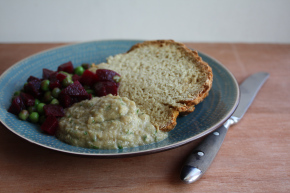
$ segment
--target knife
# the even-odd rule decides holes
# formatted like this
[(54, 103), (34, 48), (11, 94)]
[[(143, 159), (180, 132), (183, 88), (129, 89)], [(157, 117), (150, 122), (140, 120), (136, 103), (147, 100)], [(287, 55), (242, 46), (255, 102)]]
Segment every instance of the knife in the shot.
[(187, 159), (182, 168), (180, 175), (180, 179), (184, 182), (188, 184), (197, 181), (204, 174), (211, 164), (220, 148), (225, 137), (228, 129), (231, 125), (236, 124), (242, 118), (253, 101), (258, 92), (262, 86), (269, 76), (269, 74), (265, 72), (260, 72), (250, 76), (239, 86), (240, 90), (240, 100), (239, 104), (237, 108), (231, 117), (220, 127), (210, 134), (196, 147), (194, 149)]

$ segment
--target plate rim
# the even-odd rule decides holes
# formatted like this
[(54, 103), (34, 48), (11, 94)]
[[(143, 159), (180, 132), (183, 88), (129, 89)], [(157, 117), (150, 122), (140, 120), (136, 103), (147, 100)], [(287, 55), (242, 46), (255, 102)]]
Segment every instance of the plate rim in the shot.
[[(144, 155), (151, 154), (173, 149), (187, 144), (203, 137), (207, 135), (215, 130), (225, 123), (235, 111), (239, 103), (240, 97), (240, 92), (238, 83), (236, 79), (232, 73), (220, 62), (216, 59), (200, 51), (195, 50), (200, 54), (210, 59), (216, 63), (224, 69), (231, 78), (236, 88), (237, 96), (236, 100), (230, 111), (224, 116), (224, 118), (219, 121), (213, 126), (198, 134), (184, 140), (171, 144), (161, 147), (133, 152), (104, 153), (96, 154), (97, 153), (76, 152), (55, 148), (32, 140), (25, 137), (18, 133), (12, 129), (8, 125), (7, 126), (1, 118), (0, 121), (8, 130), (15, 134), (19, 137), (33, 144), (55, 151), (72, 155), (85, 156), (105, 158), (112, 158), (127, 157)], [(127, 39), (110, 39), (108, 40), (100, 40), (88, 41), (82, 42), (70, 43), (63, 45), (61, 45), (51, 48), (40, 51), (26, 57), (18, 61), (11, 66), (7, 69), (0, 75), (1, 80), (5, 75), (7, 73), (15, 66), (30, 58), (46, 52), (62, 48), (84, 44), (103, 42), (116, 42), (114, 41), (122, 42), (135, 41), (135, 43), (145, 41), (147, 40)], [(187, 47), (194, 50), (196, 49), (190, 48), (189, 46)]]

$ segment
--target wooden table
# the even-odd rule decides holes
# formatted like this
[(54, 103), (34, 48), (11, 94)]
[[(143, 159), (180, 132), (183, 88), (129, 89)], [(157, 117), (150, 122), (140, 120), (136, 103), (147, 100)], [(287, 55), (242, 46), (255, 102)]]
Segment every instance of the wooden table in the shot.
[[(236, 125), (231, 127), (217, 156), (210, 168), (202, 178), (196, 183), (187, 185), (182, 183), (179, 179), (180, 166), (197, 142), (193, 142), (175, 149), (155, 154), (135, 157), (116, 159), (99, 159), (92, 157), (78, 157), (50, 150), (31, 144), (12, 133), (1, 124), (0, 129), (0, 192), (167, 192), (275, 192), (290, 192), (290, 45), (274, 44), (227, 44), (205, 43), (187, 43), (188, 46), (208, 54), (223, 63), (234, 75), (239, 83), (253, 73), (261, 71), (270, 72), (270, 77), (259, 93), (243, 119)], [(29, 55), (64, 44), (0, 44), (0, 71), (1, 75), (8, 67)]]

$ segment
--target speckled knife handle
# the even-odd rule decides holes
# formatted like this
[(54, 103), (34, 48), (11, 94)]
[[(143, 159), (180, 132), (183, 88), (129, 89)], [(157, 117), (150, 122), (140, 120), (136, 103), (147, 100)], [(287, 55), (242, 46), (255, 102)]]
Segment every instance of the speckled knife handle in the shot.
[(231, 117), (219, 128), (212, 133), (207, 136), (194, 150), (189, 157), (182, 168), (180, 178), (186, 183), (191, 183), (199, 179), (205, 172), (209, 167), (216, 155), (219, 150), (224, 139), (228, 128), (232, 125), (237, 123), (243, 116), (253, 101), (256, 95), (264, 83), (269, 77), (269, 73), (263, 72), (259, 72), (252, 75), (245, 80), (240, 86), (240, 90), (241, 92), (239, 105)]
[(228, 129), (223, 125), (220, 127), (212, 133), (207, 136), (206, 137), (192, 152), (183, 166), (181, 170), (181, 172), (180, 177), (183, 182), (187, 183), (191, 183), (199, 179), (205, 172), (209, 167), (214, 159), (219, 150), (226, 135)]

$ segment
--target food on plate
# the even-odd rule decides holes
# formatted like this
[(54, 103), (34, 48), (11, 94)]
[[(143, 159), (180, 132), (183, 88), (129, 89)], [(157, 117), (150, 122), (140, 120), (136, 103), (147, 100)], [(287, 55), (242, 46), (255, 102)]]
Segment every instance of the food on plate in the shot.
[(60, 65), (57, 71), (47, 69), (43, 69), (43, 75), (41, 79), (33, 76), (29, 77), (21, 90), (15, 92), (10, 106), (7, 112), (18, 115), (19, 119), (25, 121), (27, 120), (33, 123), (40, 124), (43, 131), (51, 135), (54, 135), (58, 127), (58, 119), (64, 116), (64, 109), (69, 107), (76, 103), (85, 100), (90, 99), (94, 96), (104, 96), (108, 94), (117, 95), (117, 92), (121, 78), (119, 74), (110, 70), (101, 70), (96, 73), (86, 70), (90, 67), (86, 64), (74, 68), (72, 62), (68, 62)]
[(59, 127), (56, 132), (56, 137), (62, 141), (75, 146), (99, 149), (121, 149), (127, 147), (134, 147), (163, 140), (168, 136), (168, 133), (160, 131), (151, 124), (149, 116), (145, 114), (136, 107), (135, 103), (125, 97), (115, 96), (110, 94), (102, 97), (95, 97), (90, 100), (85, 100), (75, 104), (66, 110), (65, 116), (60, 119), (59, 123)]
[(82, 147), (99, 149), (121, 149), (125, 147), (134, 147), (160, 141), (168, 137), (168, 132), (176, 126), (176, 119), (179, 114), (184, 115), (194, 111), (195, 106), (207, 96), (212, 85), (213, 76), (211, 67), (199, 57), (197, 52), (189, 49), (183, 44), (170, 40), (158, 40), (156, 41), (147, 41), (135, 45), (126, 53), (108, 57), (107, 62), (96, 65), (84, 64), (75, 68), (71, 61), (61, 64), (56, 71), (44, 69), (42, 79), (30, 75), (22, 90), (15, 93), (8, 111), (18, 116), (20, 120), (40, 124), (41, 130), (50, 135), (55, 135), (59, 139), (69, 144)]
[(107, 63), (103, 63), (95, 65), (88, 70), (95, 72), (100, 69), (110, 69), (122, 75), (122, 81), (119, 88), (118, 93), (121, 97), (126, 97), (135, 102), (139, 109), (150, 116), (151, 123), (157, 128), (163, 131), (170, 131), (176, 126), (176, 119), (179, 114), (186, 114), (194, 111), (194, 106), (201, 102), (208, 94), (212, 84), (213, 76), (211, 67), (199, 57), (197, 52), (189, 49), (183, 44), (170, 40), (159, 40), (155, 41), (147, 41), (135, 45), (126, 53), (111, 56), (107, 58)]

